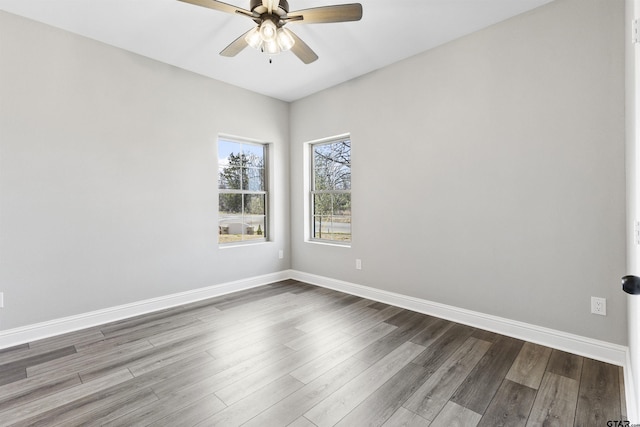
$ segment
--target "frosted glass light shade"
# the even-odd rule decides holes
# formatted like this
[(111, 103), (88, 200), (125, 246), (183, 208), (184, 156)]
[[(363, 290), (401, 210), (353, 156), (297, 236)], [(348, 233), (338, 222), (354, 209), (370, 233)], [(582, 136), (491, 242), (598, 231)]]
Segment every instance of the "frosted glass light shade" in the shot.
[(277, 41), (279, 46), (282, 51), (287, 51), (291, 49), (295, 43), (294, 39), (290, 32), (287, 29), (281, 28), (277, 30)]
[(280, 53), (280, 48), (276, 40), (272, 40), (268, 41), (264, 41), (263, 46), (266, 53), (271, 55)]
[(248, 45), (255, 49), (260, 49), (260, 48), (262, 44), (262, 39), (257, 27), (253, 29), (245, 36), (245, 41), (246, 41)]
[(262, 39), (265, 43), (269, 41), (275, 41), (277, 36), (277, 30), (276, 26), (271, 20), (266, 20), (261, 23), (260, 29), (260, 34)]

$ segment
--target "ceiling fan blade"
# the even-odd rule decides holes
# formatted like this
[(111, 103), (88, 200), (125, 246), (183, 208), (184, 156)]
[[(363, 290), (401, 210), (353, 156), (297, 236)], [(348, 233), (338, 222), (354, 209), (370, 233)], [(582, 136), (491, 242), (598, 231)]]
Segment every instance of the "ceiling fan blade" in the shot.
[(318, 59), (317, 54), (305, 43), (296, 35), (293, 32), (289, 31), (295, 42), (291, 50), (303, 63), (308, 64), (313, 62)]
[(357, 21), (362, 18), (362, 5), (358, 3), (337, 5), (313, 8), (295, 11), (287, 14), (285, 21), (289, 22), (312, 23), (329, 23), (336, 22)]
[(179, 0), (179, 1), (220, 11), (233, 14), (241, 14), (247, 16), (255, 19), (256, 15), (250, 11), (231, 5), (215, 0)]
[(235, 56), (248, 46), (248, 44), (245, 39), (246, 35), (253, 30), (253, 28), (248, 31), (244, 33), (231, 43), (224, 49), (219, 54), (226, 57), (233, 57)]

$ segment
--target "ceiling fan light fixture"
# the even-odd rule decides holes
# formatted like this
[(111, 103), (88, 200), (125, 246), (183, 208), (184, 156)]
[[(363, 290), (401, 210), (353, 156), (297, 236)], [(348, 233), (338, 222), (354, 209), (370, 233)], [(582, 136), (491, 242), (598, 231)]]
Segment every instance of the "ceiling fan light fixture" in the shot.
[(279, 28), (277, 31), (277, 41), (279, 46), (282, 51), (287, 51), (291, 49), (295, 43), (294, 39), (290, 32), (284, 28)]

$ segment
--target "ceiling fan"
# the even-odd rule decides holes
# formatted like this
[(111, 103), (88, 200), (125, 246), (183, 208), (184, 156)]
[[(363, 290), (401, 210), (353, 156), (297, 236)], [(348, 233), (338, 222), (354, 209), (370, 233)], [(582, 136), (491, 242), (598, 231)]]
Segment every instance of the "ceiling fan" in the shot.
[(219, 53), (228, 57), (234, 57), (246, 47), (250, 46), (270, 55), (290, 50), (305, 64), (311, 63), (318, 59), (316, 53), (294, 33), (283, 27), (288, 23), (329, 23), (353, 21), (359, 21), (362, 16), (362, 5), (358, 3), (318, 7), (290, 12), (287, 0), (250, 0), (250, 11), (215, 0), (179, 0), (184, 2), (228, 13), (241, 15), (251, 19), (258, 25), (239, 37)]

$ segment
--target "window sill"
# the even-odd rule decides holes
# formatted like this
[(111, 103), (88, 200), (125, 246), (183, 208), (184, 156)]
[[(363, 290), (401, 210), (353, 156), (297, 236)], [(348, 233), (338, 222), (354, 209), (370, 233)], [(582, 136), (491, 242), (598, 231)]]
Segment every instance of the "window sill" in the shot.
[(344, 248), (351, 248), (351, 243), (342, 243), (326, 241), (318, 240), (312, 240), (310, 239), (305, 241), (305, 243), (317, 244), (318, 245), (337, 247)]
[(254, 246), (258, 246), (266, 244), (271, 243), (271, 242), (267, 240), (262, 240), (264, 241), (246, 242), (242, 242), (226, 243), (222, 244), (218, 243), (218, 248), (221, 249), (237, 248), (242, 247)]

